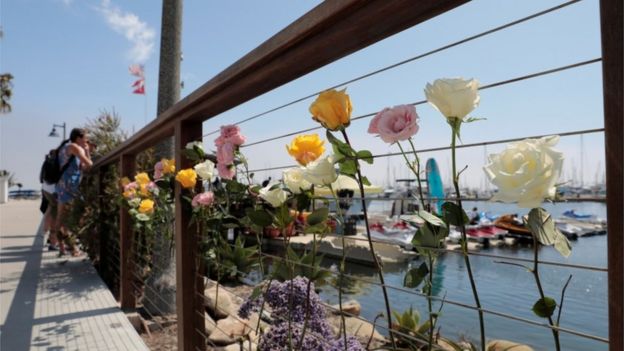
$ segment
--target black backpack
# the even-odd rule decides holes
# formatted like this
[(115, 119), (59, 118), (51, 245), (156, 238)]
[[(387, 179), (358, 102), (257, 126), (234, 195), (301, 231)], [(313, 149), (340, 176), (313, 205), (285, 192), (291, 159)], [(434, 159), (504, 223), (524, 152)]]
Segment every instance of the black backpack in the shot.
[(61, 149), (68, 141), (64, 142), (51, 154), (46, 155), (46, 158), (42, 166), (41, 174), (41, 178), (47, 183), (52, 184), (56, 184), (60, 179), (75, 157), (73, 154), (62, 168), (60, 165), (60, 159), (59, 154)]

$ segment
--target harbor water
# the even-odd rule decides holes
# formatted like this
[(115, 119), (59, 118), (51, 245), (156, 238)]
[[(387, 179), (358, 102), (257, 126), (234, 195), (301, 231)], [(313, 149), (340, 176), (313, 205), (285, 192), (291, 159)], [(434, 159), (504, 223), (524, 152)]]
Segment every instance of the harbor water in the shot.
[[(560, 323), (561, 327), (601, 338), (608, 339), (608, 316), (607, 271), (573, 268), (542, 264), (540, 268), (540, 274), (545, 293), (559, 303), (563, 286), (571, 274), (572, 279), (566, 291)], [(502, 260), (471, 255), (471, 262), (483, 308), (490, 311), (499, 312), (547, 325), (548, 320), (535, 316), (531, 309), (539, 297), (537, 288), (532, 274), (523, 268), (495, 262)], [(478, 312), (453, 304), (458, 303), (475, 306), (463, 258), (460, 252), (448, 252), (440, 255), (436, 261), (433, 292), (436, 297), (447, 301), (442, 308), (438, 325), (443, 336), (477, 342), (479, 338)], [(505, 317), (485, 313), (487, 339), (506, 339), (530, 345), (536, 350), (554, 350), (554, 343), (551, 331), (545, 327), (531, 325)], [(572, 254), (566, 259), (551, 247), (541, 247), (539, 254), (540, 260), (603, 268), (607, 268), (607, 235), (580, 238), (572, 243)], [(350, 280), (344, 288), (346, 292), (344, 299), (355, 298), (362, 306), (362, 316), (370, 320), (385, 311), (381, 288), (377, 285), (358, 280)], [(392, 308), (401, 312), (411, 307), (419, 311), (423, 323), (428, 316), (426, 299), (397, 289), (389, 289)], [(568, 202), (543, 205), (555, 217), (561, 216), (564, 211), (573, 209), (578, 213), (588, 213), (606, 219), (606, 207), (605, 203), (583, 202)], [(598, 350), (609, 350), (605, 342), (561, 332), (560, 337), (563, 350), (579, 351)], [(422, 259), (409, 263), (384, 266), (386, 285), (401, 287), (405, 273), (410, 267), (420, 265)], [(521, 215), (527, 212), (514, 206), (497, 203), (466, 201), (464, 207), (468, 209), (475, 207), (480, 211), (488, 211), (494, 214), (515, 213)], [(514, 258), (533, 259), (533, 249), (529, 246), (517, 246), (485, 249), (480, 252)], [(371, 281), (378, 281), (373, 267), (351, 263), (346, 266), (347, 273)], [(337, 290), (329, 285), (321, 287), (321, 298), (331, 303), (338, 303)], [(385, 334), (384, 322), (377, 322), (379, 331)], [(325, 266), (335, 265), (336, 261), (326, 259)], [(440, 304), (437, 300), (433, 310), (440, 308)]]

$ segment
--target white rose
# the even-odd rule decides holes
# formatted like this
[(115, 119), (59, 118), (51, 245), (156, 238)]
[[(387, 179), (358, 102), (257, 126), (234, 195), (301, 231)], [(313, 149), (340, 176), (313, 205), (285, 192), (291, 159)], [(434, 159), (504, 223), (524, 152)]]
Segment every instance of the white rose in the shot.
[(311, 188), (312, 184), (305, 180), (303, 174), (304, 172), (302, 168), (296, 167), (295, 168), (291, 168), (283, 172), (283, 180), (287, 188), (293, 192), (294, 194), (298, 194), (302, 192)]
[(453, 118), (457, 118), (464, 120), (467, 115), (478, 106), (480, 99), (478, 92), (478, 81), (474, 79), (469, 80), (465, 80), (461, 78), (456, 78), (452, 79), (437, 79), (431, 84), (426, 84), (425, 93), (427, 99), (430, 104), (444, 115), (448, 119)]
[(207, 180), (211, 180), (212, 177), (214, 173), (214, 167), (215, 167), (214, 163), (209, 160), (207, 160), (194, 166), (195, 171), (202, 179)]
[(203, 146), (203, 142), (199, 141), (194, 141), (186, 144), (185, 148), (188, 150), (193, 150), (196, 148), (204, 152)]
[(519, 207), (528, 208), (539, 207), (545, 198), (551, 198), (555, 196), (556, 189), (555, 185), (560, 176), (564, 158), (562, 153), (552, 148), (559, 141), (559, 136), (550, 136), (539, 139), (528, 139), (518, 142), (510, 143), (502, 153), (490, 155), (489, 160), (490, 162), (484, 169), (491, 182), (498, 187), (498, 191), (492, 199), (504, 202), (517, 202)]
[(278, 186), (271, 190), (272, 187), (276, 185), (276, 183), (271, 183), (263, 188), (259, 190), (259, 196), (264, 200), (270, 204), (275, 208), (281, 206), (285, 202), (288, 197), (288, 192), (284, 191), (281, 187)]
[(338, 175), (334, 166), (333, 161), (333, 155), (329, 155), (329, 156), (315, 160), (316, 161), (309, 162), (303, 170), (303, 178), (307, 181), (314, 185), (321, 186), (328, 185), (332, 183), (337, 179)]

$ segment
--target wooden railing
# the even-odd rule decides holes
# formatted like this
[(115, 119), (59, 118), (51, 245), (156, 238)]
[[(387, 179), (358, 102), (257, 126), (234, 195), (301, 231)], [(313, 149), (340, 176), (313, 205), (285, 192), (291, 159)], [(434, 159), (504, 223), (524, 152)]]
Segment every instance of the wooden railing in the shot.
[[(358, 50), (466, 3), (468, 0), (341, 0), (324, 2), (268, 40), (159, 116), (121, 145), (97, 161), (94, 167), (103, 172), (107, 165), (118, 164), (121, 176), (134, 176), (136, 155), (167, 137), (174, 137), (176, 163), (180, 169), (191, 165), (181, 152), (188, 141), (202, 140), (202, 122), (208, 119)], [(624, 282), (624, 263), (623, 166), (622, 63), (622, 0), (601, 0), (602, 58), (604, 93), (605, 148), (607, 165), (609, 316), (609, 338), (611, 350), (623, 350)], [(189, 227), (190, 216), (182, 210), (180, 185), (176, 185), (175, 194), (176, 204), (175, 225), (178, 343), (179, 350), (204, 350), (207, 343), (203, 336), (204, 321), (197, 312), (204, 307), (197, 293), (203, 294), (203, 281), (200, 281), (195, 260), (197, 247), (192, 236), (183, 234), (195, 231)], [(120, 302), (123, 309), (136, 307), (136, 300), (132, 290), (132, 264), (131, 260), (132, 232), (128, 212), (123, 208), (120, 213), (119, 254)]]

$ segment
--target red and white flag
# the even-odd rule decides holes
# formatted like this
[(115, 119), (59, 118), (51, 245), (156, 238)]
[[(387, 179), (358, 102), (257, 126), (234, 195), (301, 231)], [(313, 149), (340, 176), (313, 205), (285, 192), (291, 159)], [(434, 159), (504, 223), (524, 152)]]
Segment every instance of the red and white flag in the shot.
[(134, 76), (139, 78), (132, 85), (133, 89), (134, 87), (133, 93), (136, 94), (145, 94), (145, 83), (144, 70), (144, 66), (139, 64), (134, 64), (129, 66), (129, 73)]
[(129, 71), (131, 75), (141, 78), (144, 78), (144, 66), (139, 64), (134, 64), (130, 66), (129, 67)]
[(133, 88), (135, 88), (133, 91), (134, 94), (145, 94), (145, 89), (144, 78), (137, 79), (132, 85)]

